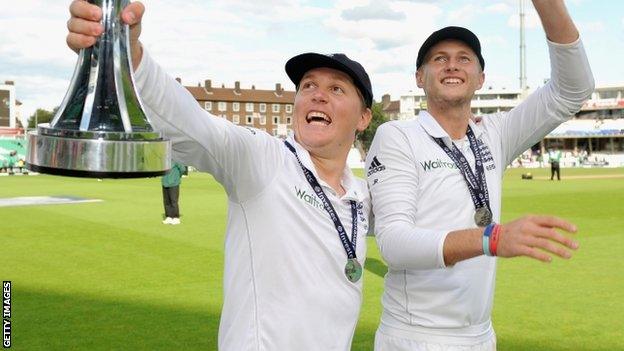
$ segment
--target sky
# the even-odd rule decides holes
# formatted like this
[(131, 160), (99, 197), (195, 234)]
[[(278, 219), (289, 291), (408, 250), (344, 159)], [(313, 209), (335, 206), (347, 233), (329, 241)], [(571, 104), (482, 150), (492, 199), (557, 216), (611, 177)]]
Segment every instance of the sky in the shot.
[[(434, 1), (400, 0), (256, 0), (143, 0), (146, 8), (141, 39), (145, 47), (160, 65), (173, 77), (180, 77), (184, 85), (195, 85), (211, 78), (213, 86), (233, 87), (235, 81), (240, 81), (242, 88), (274, 89), (276, 82), (289, 90), (295, 90), (284, 71), (284, 63), (292, 56), (306, 52), (334, 53), (342, 52), (363, 64), (371, 77), (375, 99), (379, 101), (383, 94), (390, 94), (394, 100), (416, 89), (414, 78), (416, 53), (421, 44), (431, 32), (448, 25), (464, 26), (475, 32), (482, 42), (486, 79), (484, 87), (519, 89), (519, 0), (444, 0)], [(65, 45), (69, 0), (0, 0), (4, 4), (0, 13), (0, 83), (10, 79), (15, 82), (16, 96), (22, 103), (22, 113), (26, 118), (37, 108), (51, 109), (61, 104), (76, 64), (77, 55)], [(566, 5), (580, 32), (598, 86), (624, 85), (624, 0), (567, 0)], [(530, 88), (539, 87), (549, 76), (549, 59), (544, 33), (531, 1), (525, 2), (526, 15), (527, 79)]]

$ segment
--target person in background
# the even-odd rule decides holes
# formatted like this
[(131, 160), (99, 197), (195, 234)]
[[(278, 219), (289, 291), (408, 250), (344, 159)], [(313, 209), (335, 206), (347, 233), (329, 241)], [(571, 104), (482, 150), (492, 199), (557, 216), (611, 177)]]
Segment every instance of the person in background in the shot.
[(165, 219), (163, 220), (163, 224), (167, 224), (176, 225), (180, 224), (179, 198), (180, 190), (181, 178), (187, 171), (187, 167), (180, 163), (173, 161), (171, 169), (161, 178), (163, 198), (163, 203), (165, 211)]
[(23, 173), (23, 169), (24, 165), (25, 164), (24, 159), (19, 159), (17, 162), (16, 166), (18, 167), (20, 173)]
[(561, 151), (557, 149), (552, 149), (549, 153), (549, 161), (551, 165), (551, 176), (550, 180), (552, 181), (554, 178), (555, 172), (557, 176), (557, 180), (561, 181), (560, 176), (560, 162), (562, 155)]
[(14, 151), (11, 151), (8, 157), (7, 167), (9, 175), (13, 175), (14, 173), (14, 168), (16, 164), (17, 155), (17, 151), (13, 150)]

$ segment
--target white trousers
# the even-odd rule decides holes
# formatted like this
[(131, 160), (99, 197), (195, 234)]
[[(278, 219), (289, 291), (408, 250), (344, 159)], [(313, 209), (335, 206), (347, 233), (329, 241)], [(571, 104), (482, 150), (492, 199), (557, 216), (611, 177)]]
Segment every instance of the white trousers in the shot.
[(482, 343), (474, 345), (448, 345), (441, 343), (431, 343), (418, 341), (405, 338), (390, 336), (383, 333), (377, 330), (375, 337), (375, 351), (496, 351), (496, 337)]

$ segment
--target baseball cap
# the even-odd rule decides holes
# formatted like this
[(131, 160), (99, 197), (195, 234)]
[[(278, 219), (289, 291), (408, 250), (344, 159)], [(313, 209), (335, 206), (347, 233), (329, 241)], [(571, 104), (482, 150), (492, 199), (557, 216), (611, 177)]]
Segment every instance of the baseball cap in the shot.
[(339, 53), (325, 55), (317, 53), (305, 53), (293, 57), (286, 62), (285, 69), (287, 74), (293, 83), (298, 87), (301, 80), (305, 73), (312, 69), (324, 67), (335, 69), (345, 73), (350, 76), (356, 86), (364, 98), (367, 107), (371, 108), (373, 97), (372, 88), (369, 76), (361, 64), (348, 58), (345, 54)]
[(484, 69), (484, 60), (481, 53), (481, 47), (480, 42), (476, 35), (466, 28), (454, 26), (449, 26), (434, 32), (427, 38), (420, 48), (418, 54), (416, 64), (417, 69), (423, 64), (425, 57), (430, 49), (438, 43), (444, 40), (453, 39), (458, 40), (463, 42), (471, 48), (477, 56), (483, 71)]

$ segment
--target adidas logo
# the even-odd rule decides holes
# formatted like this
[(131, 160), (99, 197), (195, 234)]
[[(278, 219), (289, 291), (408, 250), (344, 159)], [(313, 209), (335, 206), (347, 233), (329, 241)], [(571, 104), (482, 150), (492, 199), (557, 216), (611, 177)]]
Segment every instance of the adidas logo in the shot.
[(375, 173), (382, 171), (386, 169), (386, 167), (380, 163), (376, 156), (374, 156), (372, 161), (368, 169), (367, 176), (370, 176)]

